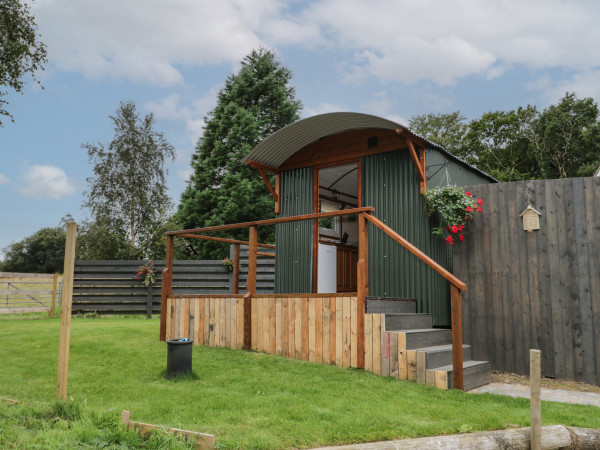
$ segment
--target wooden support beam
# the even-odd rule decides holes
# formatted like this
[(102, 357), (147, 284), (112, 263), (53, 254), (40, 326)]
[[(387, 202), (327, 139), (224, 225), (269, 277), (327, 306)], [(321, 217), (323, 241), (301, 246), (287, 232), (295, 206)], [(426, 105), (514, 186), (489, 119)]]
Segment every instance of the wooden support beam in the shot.
[(426, 180), (424, 160), (422, 161), (417, 154), (415, 147), (413, 143), (410, 139), (406, 139), (407, 144), (409, 148), (410, 154), (416, 167), (420, 180), (420, 184), (421, 192), (423, 192), (423, 187), (426, 186)]
[(74, 221), (67, 224), (66, 242), (63, 273), (63, 282), (59, 344), (56, 401), (65, 401), (67, 397), (68, 367), (69, 361), (70, 335), (74, 273), (75, 253), (77, 225)]
[(257, 226), (251, 226), (249, 229), (249, 240), (248, 265), (248, 275), (246, 285), (246, 293), (256, 294), (256, 286), (257, 264)]
[(274, 211), (276, 215), (280, 214), (281, 206), (281, 177), (280, 173), (278, 173), (274, 176), (276, 176), (276, 182), (275, 191), (277, 195), (277, 198), (275, 202), (275, 207)]
[(167, 235), (166, 244), (166, 258), (165, 267), (162, 273), (161, 292), (161, 305), (160, 328), (160, 341), (166, 341), (166, 329), (167, 307), (167, 299), (171, 297), (172, 293), (173, 260), (174, 246), (174, 236), (170, 235)]
[[(319, 234), (318, 217), (313, 220), (313, 231), (312, 235), (313, 239), (312, 246), (312, 293), (318, 293), (318, 252)], [(313, 213), (319, 213), (319, 169), (314, 168), (313, 181)]]
[(243, 325), (244, 329), (243, 334), (243, 349), (250, 350), (252, 345), (252, 293), (246, 293), (243, 299), (243, 319), (244, 323)]
[(364, 214), (358, 214), (358, 246), (357, 283), (357, 307), (358, 311), (357, 322), (357, 367), (365, 369), (365, 319), (366, 301), (369, 291), (368, 252), (368, 231), (367, 220)]
[(462, 330), (461, 291), (455, 286), (451, 284), (451, 315), (452, 337), (453, 372), (453, 388), (456, 389), (464, 390), (463, 369), (463, 353)]
[(277, 193), (271, 184), (271, 183), (264, 170), (262, 169), (258, 169), (258, 171), (267, 187), (273, 198), (276, 203), (279, 201)]
[(276, 175), (280, 173), (280, 169), (252, 160), (246, 161), (246, 165), (256, 169), (260, 169), (271, 173)]
[(257, 252), (257, 255), (262, 256), (272, 257), (275, 258), (275, 253), (259, 252)]
[(239, 290), (239, 285), (240, 263), (240, 243), (235, 243), (233, 250), (233, 261), (232, 284), (232, 294), (238, 294)]
[(121, 422), (129, 430), (133, 430), (141, 434), (147, 434), (155, 430), (162, 430), (177, 436), (183, 437), (185, 441), (192, 442), (195, 448), (200, 449), (213, 449), (215, 444), (215, 436), (208, 434), (186, 430), (138, 422), (130, 421), (130, 411), (123, 410), (121, 414)]
[(426, 191), (427, 189), (427, 182), (425, 169), (426, 167), (426, 149), (424, 146), (420, 146), (422, 147), (419, 147), (419, 158), (423, 172), (422, 178), (420, 184), (420, 192), (422, 193)]

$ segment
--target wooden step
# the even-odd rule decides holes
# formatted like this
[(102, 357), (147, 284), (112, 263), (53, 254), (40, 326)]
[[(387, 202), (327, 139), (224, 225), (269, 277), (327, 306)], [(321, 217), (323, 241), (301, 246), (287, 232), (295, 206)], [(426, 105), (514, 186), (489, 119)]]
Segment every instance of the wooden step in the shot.
[(433, 327), (431, 314), (407, 313), (385, 313), (385, 323), (386, 331), (408, 330), (413, 329), (430, 329)]
[(379, 297), (367, 297), (366, 302), (366, 313), (369, 314), (398, 313), (416, 313), (416, 299), (385, 298)]
[[(417, 354), (419, 353), (424, 353), (424, 356), (426, 365), (426, 369), (434, 369), (452, 364), (452, 344), (447, 345), (435, 346), (426, 348), (416, 349)], [(463, 343), (463, 361), (469, 361), (471, 358), (471, 346)], [(421, 358), (417, 355), (417, 361)]]
[[(471, 390), (483, 385), (491, 383), (491, 365), (489, 361), (463, 361), (463, 382), (465, 391)], [(428, 369), (426, 372), (426, 384), (443, 389), (453, 389), (453, 366), (451, 365), (444, 366), (434, 369)]]
[(405, 334), (406, 350), (414, 350), (422, 348), (451, 344), (451, 330), (445, 329), (425, 328), (427, 329), (417, 329), (401, 330), (401, 332)]

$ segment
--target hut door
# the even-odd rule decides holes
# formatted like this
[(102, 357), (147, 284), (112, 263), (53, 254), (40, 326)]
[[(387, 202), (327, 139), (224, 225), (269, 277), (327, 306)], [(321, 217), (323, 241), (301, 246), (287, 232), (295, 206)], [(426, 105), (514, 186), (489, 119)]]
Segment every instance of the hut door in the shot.
[[(319, 247), (327, 246), (330, 254), (333, 250), (336, 255), (333, 262), (318, 261), (318, 286), (335, 286), (335, 289), (327, 288), (328, 292), (356, 292), (356, 268), (358, 237), (358, 223), (355, 216), (345, 216), (333, 218), (323, 219), (319, 222)], [(354, 208), (358, 207), (358, 163), (351, 163), (342, 165), (323, 168), (318, 171), (319, 190), (318, 197), (319, 212), (326, 212)], [(335, 280), (324, 280), (323, 277), (335, 277)], [(320, 287), (318, 292), (325, 292)], [(320, 255), (327, 252), (319, 251)]]

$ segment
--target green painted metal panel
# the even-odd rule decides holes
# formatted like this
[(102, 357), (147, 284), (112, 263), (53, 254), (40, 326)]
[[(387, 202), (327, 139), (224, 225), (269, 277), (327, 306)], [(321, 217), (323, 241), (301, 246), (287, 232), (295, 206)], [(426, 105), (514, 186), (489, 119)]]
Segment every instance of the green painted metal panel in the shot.
[[(275, 293), (310, 293), (312, 289), (312, 221), (295, 222), (276, 225), (276, 243), (277, 247), (275, 267)], [(313, 213), (313, 167), (285, 171), (281, 173), (281, 208), (280, 217), (286, 217)]]
[(491, 181), (480, 173), (471, 169), (467, 166), (456, 161), (443, 152), (434, 148), (428, 147), (426, 155), (426, 173), (428, 189), (449, 184), (460, 186), (470, 186), (484, 184), (489, 184)]
[[(375, 207), (375, 215), (386, 224), (445, 268), (451, 271), (452, 263), (451, 248), (441, 240), (432, 236), (431, 231), (434, 224), (427, 214), (425, 204), (419, 192), (419, 178), (407, 149), (364, 157), (362, 161), (363, 205)], [(432, 313), (435, 326), (450, 326), (449, 284), (446, 280), (372, 224), (369, 225), (369, 296), (405, 297), (417, 299), (418, 312)]]

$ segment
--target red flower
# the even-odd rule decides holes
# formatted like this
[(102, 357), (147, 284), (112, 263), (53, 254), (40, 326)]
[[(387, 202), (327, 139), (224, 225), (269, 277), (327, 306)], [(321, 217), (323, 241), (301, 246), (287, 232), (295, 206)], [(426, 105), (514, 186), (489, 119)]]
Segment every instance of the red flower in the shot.
[(448, 244), (453, 244), (453, 240), (454, 241), (452, 236), (448, 236), (445, 241)]
[(478, 205), (482, 205), (483, 201), (482, 203), (482, 199), (477, 199), (477, 203)]
[(467, 192), (464, 193), (469, 197), (471, 197), (471, 192), (467, 191)]
[(466, 206), (466, 211), (471, 212), (472, 212), (472, 210), (470, 206), (468, 206), (467, 208)]
[(446, 231), (450, 231), (450, 227), (448, 226), (446, 226)]
[(451, 230), (452, 233), (458, 233), (456, 232), (460, 230), (459, 229), (456, 225), (452, 225)]
[(462, 242), (464, 239), (462, 232), (459, 236), (460, 241)]

